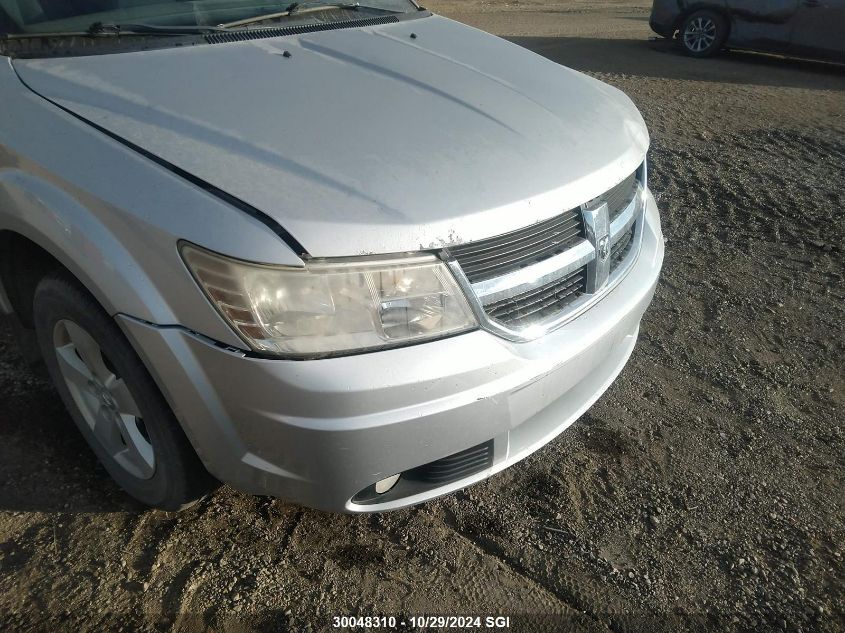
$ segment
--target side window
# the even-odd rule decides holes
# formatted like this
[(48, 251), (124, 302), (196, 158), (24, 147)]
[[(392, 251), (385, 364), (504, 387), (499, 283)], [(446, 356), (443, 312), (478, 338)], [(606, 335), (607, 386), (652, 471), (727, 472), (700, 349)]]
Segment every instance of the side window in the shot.
[(732, 13), (745, 21), (762, 21), (774, 23), (783, 22), (791, 18), (793, 14), (797, 11), (799, 4), (798, 0), (768, 0), (764, 2), (760, 2), (756, 0), (728, 0), (727, 4)]
[(9, 15), (1, 5), (0, 7), (0, 33), (18, 33), (20, 29), (15, 21), (13, 21)]

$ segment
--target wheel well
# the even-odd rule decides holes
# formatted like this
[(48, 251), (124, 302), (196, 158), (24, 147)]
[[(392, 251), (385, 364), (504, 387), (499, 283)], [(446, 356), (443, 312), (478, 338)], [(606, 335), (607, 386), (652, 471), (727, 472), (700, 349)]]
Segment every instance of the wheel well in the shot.
[(61, 263), (40, 246), (20, 234), (9, 231), (0, 231), (0, 282), (21, 326), (28, 329), (34, 329), (33, 310), (33, 301), (36, 288), (39, 282), (46, 274), (63, 267)]

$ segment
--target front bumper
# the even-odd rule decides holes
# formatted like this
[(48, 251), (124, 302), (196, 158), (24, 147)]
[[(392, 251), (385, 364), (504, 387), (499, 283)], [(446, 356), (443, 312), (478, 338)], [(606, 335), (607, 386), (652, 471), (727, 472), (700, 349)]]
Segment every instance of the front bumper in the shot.
[[(435, 342), (349, 357), (304, 361), (269, 360), (248, 356), (177, 327), (159, 327), (119, 316), (122, 327), (146, 362), (209, 471), (223, 481), (248, 492), (273, 495), (328, 511), (364, 512), (398, 508), (439, 496), (483, 479), (527, 456), (563, 431), (600, 397), (624, 366), (634, 346), (641, 317), (651, 300), (663, 260), (663, 241), (655, 201), (649, 193), (640, 254), (624, 280), (585, 313), (545, 337), (526, 343), (510, 342), (482, 330)], [(379, 480), (492, 440), (492, 465), (471, 476), (406, 496), (364, 505), (352, 500), (355, 495)]]
[(677, 0), (657, 0), (653, 4), (649, 20), (650, 29), (663, 37), (671, 38), (677, 29), (677, 24), (681, 14)]

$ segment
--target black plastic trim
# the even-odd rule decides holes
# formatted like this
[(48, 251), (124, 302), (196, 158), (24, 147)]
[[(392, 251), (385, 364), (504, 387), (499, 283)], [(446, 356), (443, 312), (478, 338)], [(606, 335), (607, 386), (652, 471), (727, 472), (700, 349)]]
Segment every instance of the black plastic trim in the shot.
[(385, 493), (380, 494), (375, 491), (375, 483), (369, 486), (355, 495), (351, 501), (360, 505), (376, 505), (402, 499), (430, 491), (467, 478), (493, 466), (494, 455), (494, 439), (485, 442), (448, 456), (403, 472), (395, 485)]
[[(216, 44), (207, 40), (210, 35), (200, 34), (164, 36), (160, 35), (112, 36), (107, 37), (78, 34), (49, 36), (41, 34), (31, 37), (11, 39), (0, 36), (0, 56), (21, 59), (64, 57), (79, 57), (106, 54), (117, 54), (175, 48), (186, 48)], [(296, 32), (304, 33), (322, 30), (332, 30), (368, 26), (354, 23), (364, 21), (379, 20), (382, 16), (375, 18), (327, 23), (325, 28)], [(396, 18), (385, 23), (394, 23), (429, 17), (434, 14), (427, 10), (420, 10), (386, 17)], [(232, 33), (248, 33), (253, 30), (260, 32), (269, 29), (243, 29)], [(281, 37), (292, 33), (264, 35), (263, 37)], [(281, 30), (296, 27), (280, 27)]]
[(205, 41), (209, 44), (218, 44), (263, 39), (350, 28), (374, 26), (400, 22), (399, 16), (391, 14), (391, 15), (360, 19), (318, 23), (310, 23), (280, 27), (272, 27), (258, 28), (211, 33), (204, 36)]

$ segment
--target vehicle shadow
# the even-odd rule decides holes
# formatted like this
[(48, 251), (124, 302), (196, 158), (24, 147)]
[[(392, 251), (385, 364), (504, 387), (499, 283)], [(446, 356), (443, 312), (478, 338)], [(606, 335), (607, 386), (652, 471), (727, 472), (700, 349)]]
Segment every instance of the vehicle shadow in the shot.
[(677, 80), (686, 80), (823, 90), (845, 91), (845, 66), (741, 51), (727, 51), (716, 57), (707, 59), (695, 59), (682, 54), (671, 41), (663, 39), (655, 40), (559, 37), (507, 37), (508, 40), (561, 64), (580, 71), (619, 74)]
[(16, 346), (9, 331), (4, 327), (0, 331), (0, 449), (0, 512), (87, 513), (122, 512), (136, 514), (145, 509), (121, 491), (100, 464), (79, 433), (51, 384), (29, 368), (17, 354)]

